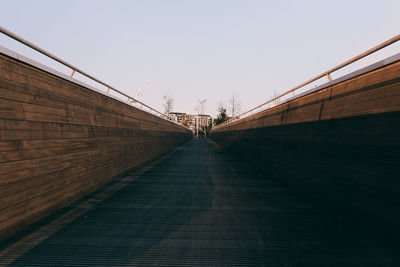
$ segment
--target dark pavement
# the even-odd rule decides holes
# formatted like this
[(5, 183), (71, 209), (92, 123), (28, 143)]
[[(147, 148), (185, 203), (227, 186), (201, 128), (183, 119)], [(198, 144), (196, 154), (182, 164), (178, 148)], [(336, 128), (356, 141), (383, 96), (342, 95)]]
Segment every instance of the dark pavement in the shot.
[[(125, 177), (130, 183), (101, 201), (96, 194), (86, 198), (85, 202), (76, 203), (47, 219), (29, 233), (29, 239), (23, 237), (15, 243), (17, 247), (12, 254), (16, 259), (11, 266), (143, 266), (147, 265), (160, 266), (307, 266), (400, 266), (400, 246), (395, 242), (366, 227), (349, 217), (341, 217), (327, 210), (323, 210), (286, 187), (277, 179), (232, 155), (220, 150), (217, 146), (203, 139), (189, 141), (138, 174), (134, 172)], [(83, 210), (86, 206), (88, 210), (77, 214), (76, 218), (64, 215), (78, 209)], [(56, 219), (64, 214), (62, 222)]]

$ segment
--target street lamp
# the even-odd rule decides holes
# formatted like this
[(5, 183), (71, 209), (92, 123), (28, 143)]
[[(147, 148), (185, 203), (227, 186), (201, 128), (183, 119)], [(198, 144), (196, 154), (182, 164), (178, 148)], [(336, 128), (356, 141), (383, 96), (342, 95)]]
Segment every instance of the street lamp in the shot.
[(202, 111), (204, 114), (204, 103), (208, 100), (204, 99), (203, 100), (199, 100), (198, 104), (197, 105), (197, 112), (196, 127), (196, 137), (198, 140), (199, 121), (199, 106), (201, 103), (202, 107)]

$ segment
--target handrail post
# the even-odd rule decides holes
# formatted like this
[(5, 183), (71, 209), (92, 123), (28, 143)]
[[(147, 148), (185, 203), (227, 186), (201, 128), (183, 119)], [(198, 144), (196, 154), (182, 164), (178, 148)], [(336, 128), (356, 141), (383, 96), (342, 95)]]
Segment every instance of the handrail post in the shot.
[(77, 72), (81, 75), (86, 77), (106, 87), (106, 93), (109, 93), (110, 89), (117, 93), (128, 98), (127, 101), (129, 103), (131, 99), (138, 107), (140, 103), (141, 108), (146, 107), (154, 113), (157, 114), (163, 114), (160, 112), (150, 107), (143, 103), (128, 95), (123, 92), (116, 89), (104, 82), (94, 77), (80, 69), (70, 64), (50, 53), (46, 51), (32, 43), (13, 33), (0, 25), (0, 33), (1, 33), (21, 43), (46, 56), (67, 67), (71, 70), (68, 77), (73, 77), (74, 73)]
[[(158, 111), (153, 109), (132, 97), (118, 90), (113, 88), (107, 84), (100, 80), (90, 75), (78, 68), (68, 63), (46, 51), (37, 46), (30, 42), (0, 26), (0, 32), (19, 42), (56, 61), (71, 69), (69, 76), (72, 78), (76, 70), (78, 72), (82, 75), (98, 83), (107, 87), (107, 94), (111, 88), (115, 92), (127, 97), (127, 102), (129, 103), (131, 99), (136, 105), (140, 105), (142, 109), (144, 105), (145, 106), (164, 117), (166, 115)], [(290, 93), (296, 95), (294, 91), (319, 79), (327, 75), (329, 82), (332, 81), (331, 73), (336, 71), (365, 57), (371, 54), (400, 40), (400, 33), (392, 38), (372, 48), (357, 56), (352, 58), (333, 68), (316, 76), (313, 78), (295, 87), (290, 90), (283, 93), (273, 99), (266, 102), (256, 107), (237, 116), (239, 118), (244, 115), (254, 112), (258, 108), (266, 105), (272, 103), (276, 104), (276, 100)], [(235, 118), (230, 118), (229, 122), (235, 121)]]
[(290, 93), (292, 93), (295, 97), (295, 91), (325, 76), (327, 76), (330, 83), (333, 80), (331, 74), (332, 73), (340, 69), (361, 59), (371, 54), (400, 40), (400, 33), (392, 38), (372, 48), (357, 56), (350, 59), (339, 65), (324, 72), (305, 82), (283, 93), (278, 96), (251, 109), (239, 115), (248, 115), (250, 114), (259, 107), (265, 106), (268, 104), (276, 104), (276, 100)]

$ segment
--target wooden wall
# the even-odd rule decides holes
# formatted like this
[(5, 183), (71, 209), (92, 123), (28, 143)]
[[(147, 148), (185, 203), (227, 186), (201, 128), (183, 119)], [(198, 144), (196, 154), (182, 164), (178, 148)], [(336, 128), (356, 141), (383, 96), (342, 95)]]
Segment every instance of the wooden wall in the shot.
[(329, 207), (358, 218), (363, 222), (367, 222), (387, 231), (391, 234), (395, 233), (400, 234), (400, 164), (400, 61), (392, 64), (299, 98), (246, 118), (212, 130), (209, 137), (223, 147), (237, 153), (258, 164), (269, 173), (281, 179), (298, 192), (315, 200), (325, 208)]
[(0, 238), (9, 235), (22, 227), (39, 219), (106, 184), (121, 173), (162, 155), (192, 137), (191, 132), (185, 128), (142, 111), (116, 100), (55, 76), (0, 54)]
[(400, 72), (400, 62), (395, 63), (354, 78), (326, 88), (283, 104), (277, 106), (256, 114), (212, 130), (214, 133), (267, 127), (326, 120), (364, 115), (392, 112), (400, 110), (400, 92), (399, 88)]

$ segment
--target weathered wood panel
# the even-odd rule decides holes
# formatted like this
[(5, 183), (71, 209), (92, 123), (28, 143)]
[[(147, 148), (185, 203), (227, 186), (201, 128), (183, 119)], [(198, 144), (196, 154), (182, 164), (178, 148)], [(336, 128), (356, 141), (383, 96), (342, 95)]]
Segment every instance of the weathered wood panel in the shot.
[(0, 238), (9, 235), (22, 227), (39, 219), (109, 182), (118, 175), (132, 168), (136, 167), (165, 153), (192, 137), (189, 130), (98, 93), (0, 54)]
[(297, 190), (323, 204), (360, 218), (363, 223), (370, 223), (393, 234), (400, 235), (400, 169), (400, 61), (331, 86), (238, 121), (212, 130), (210, 138), (219, 144), (250, 159), (280, 178)]

